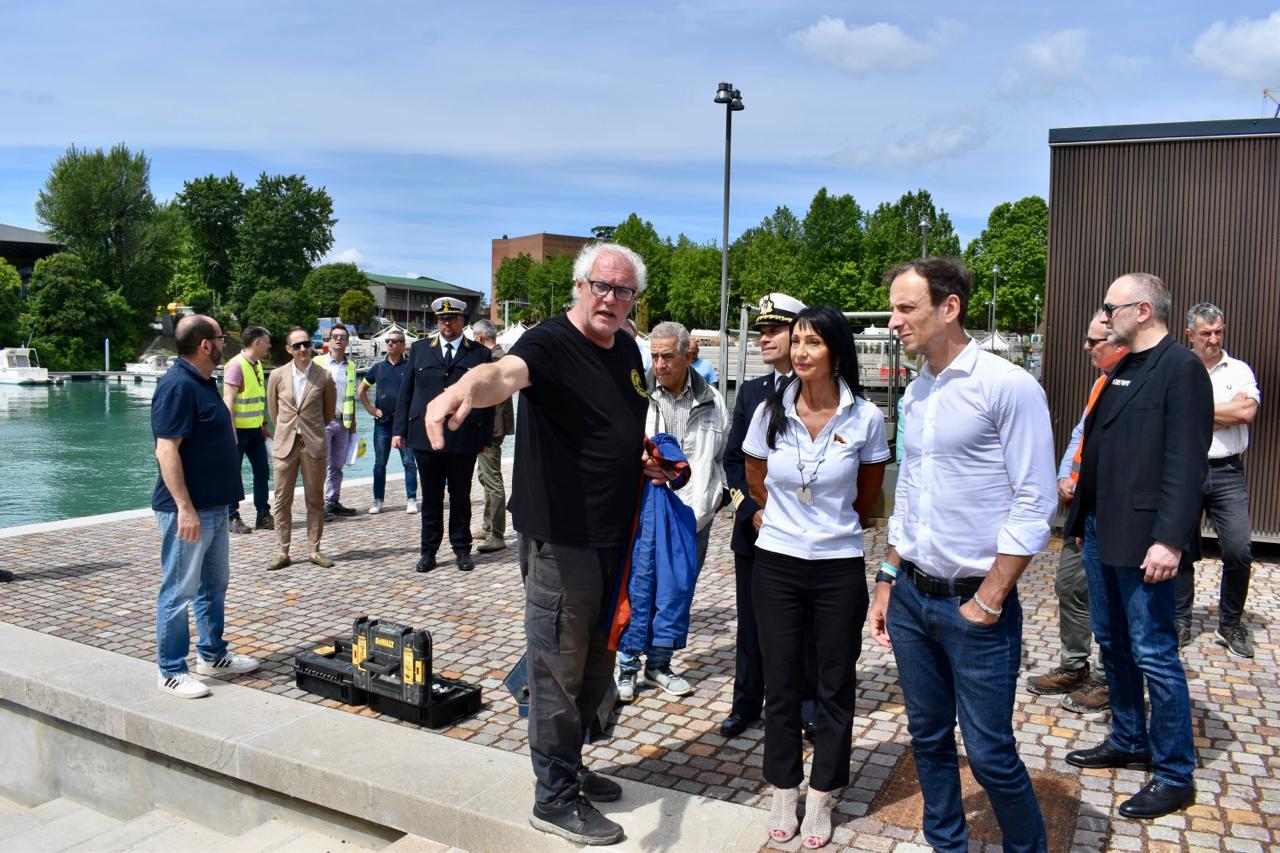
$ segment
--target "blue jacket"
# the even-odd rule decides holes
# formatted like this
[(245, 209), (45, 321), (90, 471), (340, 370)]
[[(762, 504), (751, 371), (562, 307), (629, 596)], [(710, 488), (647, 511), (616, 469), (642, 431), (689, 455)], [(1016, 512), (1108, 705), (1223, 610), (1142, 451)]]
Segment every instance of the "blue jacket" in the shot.
[[(642, 490), (637, 527), (630, 558), (630, 571), (624, 597), (629, 603), (629, 619), (617, 642), (617, 648), (633, 652), (643, 652), (653, 648), (678, 649), (686, 646), (690, 611), (698, 572), (696, 552), (696, 521), (692, 509), (679, 500), (672, 488), (647, 481)], [(650, 438), (662, 459), (687, 472), (687, 463), (674, 436), (660, 432)], [(677, 489), (684, 482), (675, 481)]]

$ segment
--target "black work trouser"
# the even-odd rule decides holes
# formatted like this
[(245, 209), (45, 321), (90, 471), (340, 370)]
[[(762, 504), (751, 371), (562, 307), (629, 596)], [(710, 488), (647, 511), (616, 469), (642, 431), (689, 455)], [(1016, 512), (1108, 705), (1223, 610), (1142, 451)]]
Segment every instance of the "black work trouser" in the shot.
[(541, 805), (575, 798), (583, 745), (588, 727), (611, 686), (616, 654), (608, 649), (608, 626), (602, 616), (610, 601), (613, 582), (622, 552), (621, 548), (595, 549), (545, 543), (524, 535), (522, 561), (528, 572), (525, 585), (525, 621), (529, 694), (529, 747), (536, 781), (535, 798)]
[[(1202, 509), (1215, 529), (1223, 563), (1219, 599), (1219, 624), (1222, 628), (1239, 623), (1243, 617), (1251, 576), (1252, 559), (1251, 540), (1252, 533), (1247, 490), (1242, 460), (1238, 455), (1221, 461), (1211, 461), (1202, 490)], [(1199, 555), (1185, 552), (1176, 577), (1176, 616), (1179, 622), (1190, 623), (1195, 589), (1194, 576), (1194, 561)]]
[[(754, 557), (735, 553), (736, 610), (738, 618), (732, 705), (731, 712), (749, 721), (761, 717), (765, 696), (764, 669), (752, 587)], [(815, 717), (816, 673), (816, 649), (813, 632), (806, 630), (801, 716), (803, 724), (813, 723)]]
[(472, 544), (470, 527), (471, 519), (471, 485), (477, 454), (414, 450), (414, 454), (422, 485), (421, 536), (421, 554), (436, 554), (443, 539), (443, 501), (446, 488), (449, 496), (449, 540), (455, 554), (470, 553)]
[(765, 688), (765, 749), (763, 773), (767, 782), (781, 788), (795, 788), (803, 779), (801, 717), (806, 633), (811, 633), (817, 647), (814, 751), (809, 786), (828, 793), (849, 783), (851, 735), (856, 689), (855, 666), (861, 650), (861, 633), (870, 601), (863, 557), (809, 560), (757, 549), (753, 569), (753, 588), (764, 666)]

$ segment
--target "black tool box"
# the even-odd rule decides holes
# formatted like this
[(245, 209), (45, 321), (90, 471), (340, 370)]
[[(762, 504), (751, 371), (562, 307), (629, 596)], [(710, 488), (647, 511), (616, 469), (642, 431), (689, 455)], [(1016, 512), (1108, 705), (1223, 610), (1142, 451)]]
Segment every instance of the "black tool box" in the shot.
[(479, 710), (483, 704), (480, 686), (435, 675), (433, 669), (431, 636), (427, 630), (417, 630), (389, 621), (360, 617), (353, 622), (351, 659), (355, 669), (355, 686), (365, 691), (370, 709), (404, 720), (431, 727), (440, 727)]
[(295, 684), (300, 689), (353, 706), (359, 706), (368, 704), (368, 695), (365, 689), (356, 685), (357, 670), (352, 661), (352, 644), (347, 638), (335, 637), (328, 642), (298, 654), (295, 658)]

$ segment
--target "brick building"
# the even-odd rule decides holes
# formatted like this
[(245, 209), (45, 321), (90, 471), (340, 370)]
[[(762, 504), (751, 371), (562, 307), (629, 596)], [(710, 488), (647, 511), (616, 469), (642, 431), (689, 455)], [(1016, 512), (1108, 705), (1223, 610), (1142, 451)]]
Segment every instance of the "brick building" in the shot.
[(510, 238), (506, 235), (499, 239), (492, 240), (492, 262), (490, 308), (490, 319), (499, 320), (502, 316), (502, 310), (496, 291), (496, 275), (503, 258), (515, 258), (522, 254), (526, 254), (536, 261), (542, 261), (549, 257), (561, 255), (576, 255), (585, 244), (591, 243), (593, 238), (542, 233)]

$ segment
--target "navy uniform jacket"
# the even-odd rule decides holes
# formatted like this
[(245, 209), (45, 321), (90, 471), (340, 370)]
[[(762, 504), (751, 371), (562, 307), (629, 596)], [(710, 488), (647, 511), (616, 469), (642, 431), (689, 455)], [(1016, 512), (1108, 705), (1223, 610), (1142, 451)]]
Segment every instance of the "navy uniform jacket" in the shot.
[[(1151, 350), (1142, 367), (1127, 379), (1128, 385), (1116, 385), (1111, 378), (1102, 396), (1120, 395), (1105, 422), (1097, 422), (1098, 405), (1086, 423), (1084, 443), (1097, 442), (1096, 527), (1099, 556), (1103, 564), (1138, 567), (1155, 540), (1186, 550), (1198, 530), (1209, 447), (1212, 439), (1214, 408), (1211, 383), (1199, 358), (1167, 336)], [(1063, 530), (1070, 535), (1083, 536), (1085, 519), (1078, 499), (1073, 501)], [(1124, 364), (1123, 360), (1112, 372), (1113, 378)]]
[[(456, 341), (453, 363), (446, 369), (438, 334), (413, 343), (408, 357), (409, 365), (400, 393), (393, 426), (393, 436), (406, 437), (409, 448), (425, 451), (433, 450), (424, 430), (424, 414), (427, 405), (447, 387), (456, 383), (472, 368), (489, 362), (492, 358), (488, 348), (462, 336)], [(493, 428), (493, 407), (472, 410), (458, 430), (445, 429), (445, 445), (441, 451), (455, 453), (479, 453), (490, 438)]]
[(769, 373), (744, 383), (737, 391), (730, 430), (724, 457), (724, 469), (735, 513), (731, 543), (733, 553), (749, 556), (753, 555), (757, 534), (752, 523), (753, 516), (760, 507), (750, 496), (745, 474), (745, 456), (742, 446), (753, 416), (759, 405), (773, 393), (776, 373), (771, 367)]

